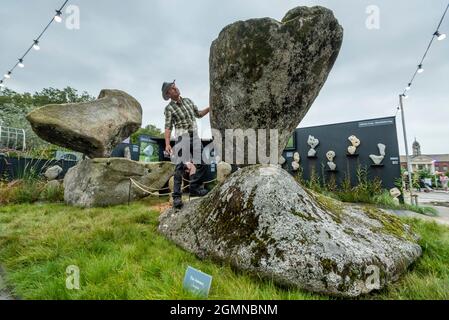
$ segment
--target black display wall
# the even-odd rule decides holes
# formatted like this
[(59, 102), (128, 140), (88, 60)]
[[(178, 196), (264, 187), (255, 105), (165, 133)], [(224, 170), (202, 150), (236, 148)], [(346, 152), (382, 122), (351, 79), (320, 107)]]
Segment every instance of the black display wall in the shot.
[[(347, 173), (353, 185), (357, 184), (357, 168), (367, 168), (368, 179), (380, 178), (385, 189), (395, 188), (395, 182), (401, 174), (398, 142), (395, 117), (384, 118), (367, 120), (304, 128), (300, 128), (295, 131), (293, 147), (284, 151), (283, 155), (286, 160), (285, 168), (293, 174), (292, 165), (294, 152), (299, 152), (301, 159), (300, 163), (303, 171), (303, 178), (308, 182), (314, 169), (322, 182), (323, 177), (327, 180), (334, 174), (337, 184), (341, 184)], [(370, 158), (370, 154), (379, 155), (378, 143), (386, 145), (385, 156), (381, 166), (376, 166)], [(317, 149), (316, 158), (308, 158), (308, 152), (310, 148), (307, 142), (310, 135), (318, 139), (320, 143)], [(361, 141), (355, 156), (348, 155), (348, 147), (352, 145), (348, 139), (353, 134)], [(327, 165), (326, 153), (331, 150), (336, 152), (334, 162), (338, 165), (335, 172), (330, 171)]]

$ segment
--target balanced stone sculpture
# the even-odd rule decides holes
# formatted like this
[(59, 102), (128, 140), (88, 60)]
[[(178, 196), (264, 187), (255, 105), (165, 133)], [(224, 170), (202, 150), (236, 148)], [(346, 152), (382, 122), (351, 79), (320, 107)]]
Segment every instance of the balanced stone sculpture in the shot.
[(307, 142), (310, 147), (310, 149), (308, 153), (308, 157), (315, 157), (317, 152), (316, 153), (316, 148), (320, 143), (320, 141), (316, 138), (313, 136), (309, 136), (308, 141), (309, 142)]
[(378, 143), (378, 150), (379, 148), (380, 155), (370, 155), (371, 160), (373, 161), (375, 165), (381, 165), (383, 160), (384, 160), (386, 153), (385, 154), (386, 147), (385, 145), (380, 143), (379, 145)]
[[(276, 164), (244, 166), (215, 187), (206, 197), (191, 201), (179, 210), (172, 208), (165, 211), (160, 217), (159, 232), (186, 250), (201, 258), (230, 264), (238, 270), (246, 271), (284, 286), (291, 286), (314, 292), (346, 297), (354, 297), (380, 289), (397, 280), (422, 253), (415, 234), (395, 216), (374, 208), (350, 205), (305, 190), (291, 175)], [(211, 47), (211, 85), (212, 127), (221, 131), (228, 129), (278, 129), (282, 131), (279, 146), (281, 152), (320, 90), (337, 56), (344, 32), (330, 10), (320, 7), (298, 7), (288, 12), (281, 22), (266, 18), (237, 22), (225, 28)], [(314, 137), (311, 146), (313, 150), (320, 143)]]
[(334, 158), (336, 157), (336, 153), (333, 151), (328, 151), (326, 155), (326, 156), (328, 160), (328, 166), (331, 171), (335, 171), (336, 170), (337, 166), (334, 162)]
[(348, 153), (351, 155), (355, 155), (358, 147), (360, 146), (361, 142), (356, 136), (353, 135), (348, 138), (352, 145), (348, 147)]
[(123, 91), (115, 90), (102, 90), (97, 100), (83, 103), (73, 103), (58, 105), (48, 105), (37, 109), (28, 114), (27, 118), (36, 134), (43, 139), (53, 144), (83, 153), (91, 158), (108, 158), (115, 147), (140, 128), (142, 121), (142, 108), (138, 101)]

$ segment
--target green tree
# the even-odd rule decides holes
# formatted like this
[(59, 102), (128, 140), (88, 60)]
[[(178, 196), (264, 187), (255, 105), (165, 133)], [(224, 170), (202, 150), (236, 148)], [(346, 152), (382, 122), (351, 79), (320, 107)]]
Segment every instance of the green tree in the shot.
[(141, 135), (146, 135), (157, 138), (163, 138), (164, 134), (161, 129), (158, 128), (154, 125), (150, 124), (140, 129), (131, 136), (131, 142), (134, 144), (138, 143), (138, 137)]
[(29, 93), (18, 93), (7, 88), (0, 92), (0, 125), (10, 127), (24, 129), (26, 133), (27, 150), (46, 149), (54, 147), (54, 149), (61, 148), (52, 145), (41, 139), (33, 132), (30, 125), (26, 119), (26, 115), (34, 109), (45, 105), (52, 104), (74, 103), (85, 102), (95, 99), (86, 92), (79, 94), (77, 90), (71, 87), (67, 87), (63, 89), (47, 88), (33, 94)]

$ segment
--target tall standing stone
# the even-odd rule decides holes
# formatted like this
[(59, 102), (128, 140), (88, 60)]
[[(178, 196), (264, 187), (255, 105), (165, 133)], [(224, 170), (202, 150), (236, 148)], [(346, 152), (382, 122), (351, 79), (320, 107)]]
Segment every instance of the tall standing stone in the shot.
[(298, 7), (289, 11), (280, 22), (270, 18), (254, 19), (234, 23), (224, 28), (217, 39), (212, 43), (210, 55), (210, 86), (211, 120), (212, 128), (219, 130), (224, 140), (226, 129), (279, 129), (279, 143), (278, 150), (280, 156), (294, 130), (306, 114), (323, 86), (338, 55), (343, 40), (343, 30), (331, 10), (321, 7)]

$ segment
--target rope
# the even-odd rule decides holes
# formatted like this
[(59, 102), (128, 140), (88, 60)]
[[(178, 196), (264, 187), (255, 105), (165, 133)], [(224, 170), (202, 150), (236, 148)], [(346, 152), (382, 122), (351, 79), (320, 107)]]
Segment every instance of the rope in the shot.
[(136, 180), (135, 182), (131, 177), (130, 179), (131, 183), (136, 187), (142, 191), (152, 196), (156, 196), (158, 197), (161, 195), (158, 193), (154, 193), (150, 191), (146, 190), (137, 184)]
[[(218, 180), (216, 179), (215, 179), (205, 182), (203, 182), (201, 183), (206, 185), (214, 182)], [(191, 183), (190, 182), (190, 180), (186, 179), (183, 177), (183, 181)]]
[(139, 184), (139, 185), (144, 187), (148, 189), (148, 190), (157, 191), (163, 191), (171, 189), (169, 187), (165, 188), (158, 189), (149, 187), (144, 185), (143, 184), (136, 181), (131, 178), (129, 178), (135, 182), (133, 183)]
[[(169, 190), (169, 188), (156, 189), (143, 185), (131, 178), (130, 179), (131, 183), (137, 187), (137, 188), (146, 193), (153, 196), (160, 196), (160, 193), (156, 193), (152, 192), (153, 191), (156, 191)], [(180, 190), (183, 190), (189, 187), (190, 186), (185, 186)], [(147, 191), (149, 190), (153, 190), (151, 191)], [(147, 188), (149, 189), (144, 189)]]

